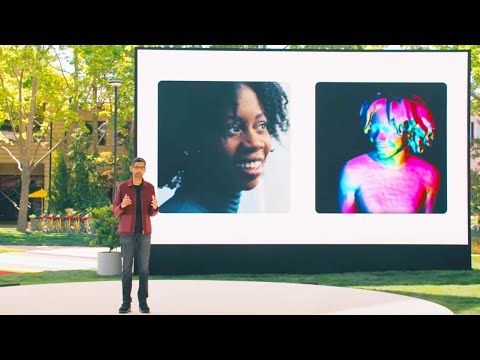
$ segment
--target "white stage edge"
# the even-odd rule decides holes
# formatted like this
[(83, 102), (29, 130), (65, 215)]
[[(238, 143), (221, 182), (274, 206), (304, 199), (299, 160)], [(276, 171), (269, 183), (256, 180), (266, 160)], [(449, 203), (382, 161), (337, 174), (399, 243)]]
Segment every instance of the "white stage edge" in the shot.
[[(282, 283), (227, 281), (179, 280), (150, 280), (149, 285), (150, 295), (148, 301), (151, 311), (150, 315), (341, 315), (453, 315), (449, 309), (434, 303), (405, 296), (381, 292), (339, 287)], [(117, 315), (121, 302), (121, 281), (102, 281), (98, 282), (66, 283), (39, 285), (28, 285), (0, 287), (0, 315)], [(138, 280), (133, 282), (132, 295), (132, 313), (120, 316), (145, 315), (139, 312), (136, 294), (138, 287)]]

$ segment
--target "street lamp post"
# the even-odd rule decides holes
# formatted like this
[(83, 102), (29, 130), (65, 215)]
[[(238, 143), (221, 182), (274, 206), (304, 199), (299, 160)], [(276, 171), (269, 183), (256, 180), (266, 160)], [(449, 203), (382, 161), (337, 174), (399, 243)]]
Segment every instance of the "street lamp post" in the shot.
[(113, 202), (115, 195), (116, 191), (117, 171), (117, 120), (118, 98), (118, 89), (123, 83), (122, 81), (118, 80), (111, 80), (107, 83), (114, 87), (114, 102), (115, 100), (114, 109), (114, 156), (113, 163), (114, 168), (113, 179), (112, 202)]

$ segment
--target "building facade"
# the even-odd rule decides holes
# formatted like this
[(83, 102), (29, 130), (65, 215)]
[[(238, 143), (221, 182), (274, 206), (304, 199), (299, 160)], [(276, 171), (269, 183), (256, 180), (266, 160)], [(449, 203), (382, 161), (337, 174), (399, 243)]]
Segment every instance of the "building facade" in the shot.
[[(5, 149), (0, 148), (0, 222), (16, 222), (18, 215), (18, 206), (20, 201), (21, 179), (21, 174), (16, 162), (8, 153)], [(42, 157), (65, 136), (64, 128), (62, 123), (53, 123), (51, 131), (47, 131), (43, 139), (40, 142), (34, 141), (32, 152), (35, 161)], [(47, 156), (32, 172), (29, 193), (42, 189), (49, 190), (51, 170), (51, 156)], [(114, 152), (114, 132), (107, 127), (107, 123), (112, 120), (103, 118), (98, 120), (98, 146), (97, 148), (99, 152)], [(41, 214), (42, 206), (42, 198), (29, 198), (29, 213)], [(91, 113), (86, 111), (81, 111), (80, 115), (81, 121), (92, 134), (93, 117)], [(117, 159), (127, 152), (121, 139), (117, 141)], [(12, 129), (4, 125), (0, 129), (3, 135), (12, 140), (14, 139)], [(15, 146), (5, 145), (12, 153), (15, 157), (19, 158), (19, 149)], [(48, 207), (48, 197), (44, 199), (43, 206), (45, 212)], [(117, 169), (120, 169), (121, 163), (117, 161)], [(69, 140), (67, 136), (66, 144), (68, 145)]]

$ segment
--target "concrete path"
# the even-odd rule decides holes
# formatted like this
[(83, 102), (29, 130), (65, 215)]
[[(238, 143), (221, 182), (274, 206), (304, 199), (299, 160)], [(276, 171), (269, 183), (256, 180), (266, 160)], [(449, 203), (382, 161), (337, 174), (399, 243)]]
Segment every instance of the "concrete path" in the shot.
[(1, 245), (0, 250), (13, 250), (6, 252), (0, 252), (0, 271), (21, 272), (55, 271), (58, 270), (75, 270), (96, 269), (97, 263), (97, 253), (103, 251), (108, 251), (108, 248), (88, 247), (60, 246), (9, 246)]

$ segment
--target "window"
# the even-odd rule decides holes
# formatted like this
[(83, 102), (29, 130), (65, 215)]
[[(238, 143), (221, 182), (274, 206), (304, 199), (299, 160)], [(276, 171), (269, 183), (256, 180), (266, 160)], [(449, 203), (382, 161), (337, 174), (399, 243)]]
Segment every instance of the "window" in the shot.
[[(15, 137), (14, 132), (11, 125), (11, 122), (7, 119), (8, 120), (0, 121), (0, 131), (3, 136), (7, 139), (11, 141), (15, 141)], [(18, 125), (16, 128), (17, 132), (18, 130)]]
[[(11, 141), (15, 141), (15, 132), (18, 135), (19, 129), (18, 125), (15, 125), (15, 131), (12, 128), (10, 120), (6, 119), (0, 122), (0, 133), (6, 138)], [(42, 122), (40, 122), (35, 118), (33, 125), (33, 132), (34, 140), (43, 141), (45, 133), (40, 133), (41, 127)], [(26, 132), (26, 127), (22, 130)]]
[[(98, 145), (106, 145), (106, 121), (98, 121)], [(86, 121), (86, 126), (90, 134), (94, 133), (93, 132), (93, 122), (91, 121)]]

